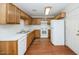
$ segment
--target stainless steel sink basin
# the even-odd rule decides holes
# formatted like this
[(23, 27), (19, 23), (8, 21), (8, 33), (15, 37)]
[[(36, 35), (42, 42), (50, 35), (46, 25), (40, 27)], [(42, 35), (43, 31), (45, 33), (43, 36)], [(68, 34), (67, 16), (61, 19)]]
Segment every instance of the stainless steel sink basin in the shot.
[(21, 32), (17, 32), (17, 34), (23, 34), (28, 32), (26, 31), (19, 31)]

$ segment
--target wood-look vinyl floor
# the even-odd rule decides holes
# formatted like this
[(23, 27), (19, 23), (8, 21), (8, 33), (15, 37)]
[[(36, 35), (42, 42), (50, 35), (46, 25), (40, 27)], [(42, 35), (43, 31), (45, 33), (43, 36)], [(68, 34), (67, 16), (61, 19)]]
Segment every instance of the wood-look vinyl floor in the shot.
[(53, 46), (49, 41), (49, 39), (35, 39), (35, 40), (32, 44), (28, 49), (26, 53), (24, 54), (29, 55), (75, 55), (75, 53), (67, 47), (65, 46)]

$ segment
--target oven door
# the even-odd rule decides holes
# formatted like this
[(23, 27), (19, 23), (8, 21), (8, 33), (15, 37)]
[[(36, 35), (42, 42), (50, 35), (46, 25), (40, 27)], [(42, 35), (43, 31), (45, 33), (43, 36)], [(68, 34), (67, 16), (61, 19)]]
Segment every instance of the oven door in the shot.
[(48, 29), (41, 29), (40, 34), (41, 34), (41, 38), (48, 38)]

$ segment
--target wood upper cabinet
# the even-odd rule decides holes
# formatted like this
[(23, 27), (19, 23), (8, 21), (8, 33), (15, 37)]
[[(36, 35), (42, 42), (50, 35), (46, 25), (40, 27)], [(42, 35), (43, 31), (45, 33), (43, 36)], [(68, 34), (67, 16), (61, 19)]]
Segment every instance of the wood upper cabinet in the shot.
[(56, 16), (55, 15), (55, 19), (61, 19), (65, 17), (66, 13), (64, 12), (62, 12)]
[(10, 24), (14, 24), (16, 21), (15, 10), (15, 6), (14, 6), (11, 4), (7, 4), (7, 23)]
[(35, 30), (35, 38), (40, 38), (40, 30)]
[(48, 22), (47, 23), (49, 26), (50, 24), (51, 19), (47, 19)]
[(23, 18), (25, 20), (26, 18), (27, 20), (26, 15), (25, 13), (21, 11), (20, 15), (22, 20)]
[(15, 9), (16, 21), (15, 23), (18, 23), (16, 24), (20, 23), (20, 10), (16, 7)]
[(14, 5), (10, 3), (0, 3), (0, 24), (15, 24), (20, 23), (19, 19), (20, 21), (20, 10)]
[[(32, 24), (35, 25), (40, 25), (41, 23), (41, 18), (33, 18), (32, 20)], [(47, 24), (50, 25), (50, 21), (54, 18), (48, 18), (47, 20)]]
[(0, 3), (0, 24), (16, 24), (20, 23), (20, 17), (22, 20), (23, 18), (26, 24), (31, 24), (31, 20), (32, 18), (24, 12), (14, 5), (10, 3)]
[(0, 3), (0, 24), (6, 24), (6, 4), (4, 3)]
[(32, 23), (32, 19), (28, 18), (29, 19), (24, 20), (25, 25), (31, 25)]
[(41, 19), (37, 18), (33, 18), (32, 20), (32, 24), (35, 25), (40, 25), (41, 23)]
[(15, 24), (20, 23), (19, 19), (20, 21), (20, 10), (18, 8), (11, 4), (7, 4), (7, 22), (6, 20), (7, 24)]
[(23, 19), (26, 25), (31, 25), (31, 22), (32, 18), (28, 15), (25, 13), (21, 11), (21, 15), (20, 13), (21, 19)]

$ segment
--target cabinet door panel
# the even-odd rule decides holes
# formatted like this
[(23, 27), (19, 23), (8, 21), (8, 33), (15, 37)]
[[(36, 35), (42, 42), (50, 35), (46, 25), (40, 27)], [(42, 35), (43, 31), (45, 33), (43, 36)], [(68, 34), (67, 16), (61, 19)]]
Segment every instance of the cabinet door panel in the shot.
[(32, 21), (32, 24), (36, 25), (40, 25), (41, 23), (41, 19), (34, 18)]
[(15, 8), (16, 14), (15, 12), (16, 18), (16, 23), (19, 24), (20, 22), (20, 10), (17, 8)]
[(26, 25), (30, 25), (31, 23), (31, 17), (28, 16), (28, 15), (21, 11), (21, 19), (24, 19), (24, 21)]
[(49, 28), (48, 33), (48, 37), (50, 41), (51, 35), (51, 30)]
[(7, 4), (7, 23), (11, 24), (16, 23), (15, 10), (15, 6), (14, 6), (11, 4)]
[(40, 30), (35, 30), (35, 38), (40, 38)]
[(29, 47), (31, 42), (31, 38), (30, 35), (28, 35), (27, 40), (27, 49)]
[(0, 3), (0, 24), (6, 24), (6, 4), (4, 3)]
[(0, 41), (0, 55), (14, 55), (18, 54), (18, 50), (17, 41)]
[(29, 32), (27, 39), (27, 48), (31, 46), (29, 45), (31, 45), (34, 38), (34, 31), (30, 33)]

